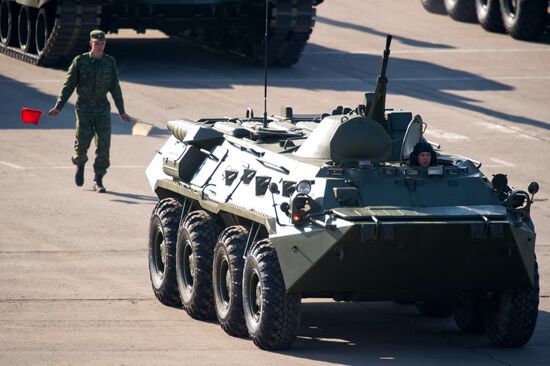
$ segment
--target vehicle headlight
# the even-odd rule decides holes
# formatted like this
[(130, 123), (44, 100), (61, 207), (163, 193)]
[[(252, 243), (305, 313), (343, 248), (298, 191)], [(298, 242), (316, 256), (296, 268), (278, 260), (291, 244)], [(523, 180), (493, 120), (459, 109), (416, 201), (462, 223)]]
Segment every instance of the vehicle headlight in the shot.
[(311, 191), (311, 182), (307, 180), (303, 180), (299, 182), (298, 182), (296, 186), (296, 192), (300, 194), (304, 194), (306, 195), (310, 193)]

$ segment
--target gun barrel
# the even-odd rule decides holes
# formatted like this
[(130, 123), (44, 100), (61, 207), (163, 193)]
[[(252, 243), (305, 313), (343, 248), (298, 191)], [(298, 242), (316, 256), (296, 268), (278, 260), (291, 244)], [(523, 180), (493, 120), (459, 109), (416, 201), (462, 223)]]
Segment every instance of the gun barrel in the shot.
[(377, 84), (375, 92), (372, 103), (368, 105), (367, 117), (375, 120), (384, 125), (385, 125), (385, 120), (384, 116), (385, 110), (386, 86), (388, 81), (386, 75), (387, 66), (389, 59), (390, 51), (390, 47), (392, 36), (388, 34), (386, 41), (386, 48), (384, 51), (382, 64), (380, 74), (377, 79)]
[(385, 78), (386, 76), (387, 65), (389, 60), (390, 51), (390, 47), (392, 39), (392, 35), (388, 35), (386, 41), (386, 47), (383, 54), (383, 60), (380, 75), (379, 77)]

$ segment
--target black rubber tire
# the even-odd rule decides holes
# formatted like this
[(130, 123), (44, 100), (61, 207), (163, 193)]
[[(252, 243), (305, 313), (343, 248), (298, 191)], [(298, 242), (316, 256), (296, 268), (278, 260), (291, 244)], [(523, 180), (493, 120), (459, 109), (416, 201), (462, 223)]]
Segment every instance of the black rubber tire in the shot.
[(515, 9), (512, 4), (512, 0), (500, 0), (500, 7), (502, 15), (502, 19), (506, 32), (510, 34), (513, 38), (521, 40), (535, 40), (542, 34), (545, 29), (548, 15), (548, 0), (517, 0), (517, 5)]
[(429, 300), (425, 301), (420, 301), (416, 302), (416, 306), (418, 310), (421, 314), (429, 317), (440, 318), (444, 318), (449, 317), (453, 314), (455, 306), (455, 302), (448, 300)]
[(18, 18), (18, 34), (19, 46), (22, 51), (29, 53), (33, 53), (35, 49), (35, 39), (34, 34), (36, 17), (35, 13), (35, 9), (27, 6), (22, 6)]
[(39, 11), (36, 18), (34, 34), (35, 38), (35, 48), (38, 55), (42, 54), (46, 47), (47, 42), (50, 37), (52, 31), (54, 19), (49, 12), (48, 8), (42, 7)]
[[(169, 306), (181, 306), (181, 302), (178, 290), (176, 275), (176, 259), (175, 261), (177, 236), (182, 207), (178, 201), (172, 198), (167, 198), (158, 202), (153, 211), (150, 221), (148, 253), (150, 277), (153, 291), (158, 300), (162, 303)], [(163, 260), (161, 247), (163, 242), (165, 255)]]
[(218, 216), (199, 210), (192, 212), (181, 222), (177, 241), (176, 256), (176, 274), (179, 293), (183, 308), (191, 317), (201, 320), (212, 320), (216, 317), (212, 286), (212, 266), (213, 252), (218, 237), (223, 228), (221, 221)]
[(480, 334), (485, 332), (483, 314), (484, 304), (482, 296), (462, 295), (457, 302), (456, 308), (453, 314), (453, 317), (457, 326), (465, 333), (472, 334)]
[(244, 264), (244, 260), (243, 256), (248, 233), (244, 227), (240, 226), (232, 226), (225, 229), (220, 235), (214, 253), (212, 274), (214, 295), (216, 314), (219, 322), (223, 330), (230, 335), (240, 337), (248, 335), (245, 321), (242, 302), (242, 277)]
[(495, 32), (502, 33), (505, 31), (502, 19), (500, 8), (500, 0), (475, 0), (477, 18), (481, 26), (486, 30), (490, 32)]
[(477, 18), (475, 4), (475, 0), (444, 0), (444, 4), (447, 12), (451, 18), (457, 21), (473, 23), (477, 23)]
[(539, 277), (537, 264), (535, 262), (535, 286), (531, 288), (497, 291), (493, 292), (491, 298), (488, 299), (484, 310), (484, 323), (487, 334), (494, 345), (501, 347), (521, 347), (529, 341), (535, 328), (538, 315), (539, 295)]
[(255, 243), (246, 258), (243, 275), (243, 305), (245, 319), (249, 334), (253, 341), (259, 348), (267, 350), (279, 350), (288, 348), (294, 343), (300, 322), (300, 303), (301, 299), (299, 294), (287, 293), (276, 252), (269, 239), (264, 239)]
[(447, 14), (447, 12), (444, 5), (444, 0), (420, 0), (421, 3), (425, 10), (426, 10), (431, 13), (445, 15)]
[(8, 0), (1, 0), (0, 9), (0, 42), (2, 46), (12, 46), (16, 45), (17, 41), (17, 30), (18, 32), (17, 21), (18, 17), (15, 13), (16, 10), (14, 4)]

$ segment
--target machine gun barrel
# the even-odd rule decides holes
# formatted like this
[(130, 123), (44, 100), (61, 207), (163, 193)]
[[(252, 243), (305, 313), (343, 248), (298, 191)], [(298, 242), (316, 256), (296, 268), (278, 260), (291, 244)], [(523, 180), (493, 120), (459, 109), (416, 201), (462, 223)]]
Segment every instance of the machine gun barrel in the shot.
[(374, 97), (372, 103), (368, 107), (367, 116), (370, 118), (375, 120), (384, 125), (385, 125), (385, 120), (384, 116), (385, 110), (386, 88), (388, 81), (386, 74), (387, 66), (389, 59), (390, 51), (390, 47), (392, 36), (388, 34), (386, 41), (386, 47), (383, 54), (383, 59), (380, 74), (377, 79), (377, 84)]

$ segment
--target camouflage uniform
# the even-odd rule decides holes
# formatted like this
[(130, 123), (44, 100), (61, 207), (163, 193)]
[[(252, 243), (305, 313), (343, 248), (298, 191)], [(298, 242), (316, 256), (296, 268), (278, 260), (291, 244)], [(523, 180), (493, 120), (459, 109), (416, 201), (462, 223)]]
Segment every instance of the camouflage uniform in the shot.
[(80, 166), (84, 166), (88, 159), (87, 154), (92, 138), (96, 136), (96, 158), (94, 164), (94, 171), (96, 175), (103, 176), (110, 164), (109, 155), (111, 132), (110, 105), (107, 99), (107, 93), (110, 92), (120, 115), (125, 113), (123, 100), (118, 78), (118, 71), (115, 59), (104, 53), (101, 59), (93, 59), (90, 53), (84, 53), (74, 58), (69, 68), (61, 94), (57, 100), (55, 107), (60, 110), (68, 100), (75, 88), (78, 96), (76, 104), (76, 138), (74, 146), (74, 155), (72, 159), (73, 163)]

